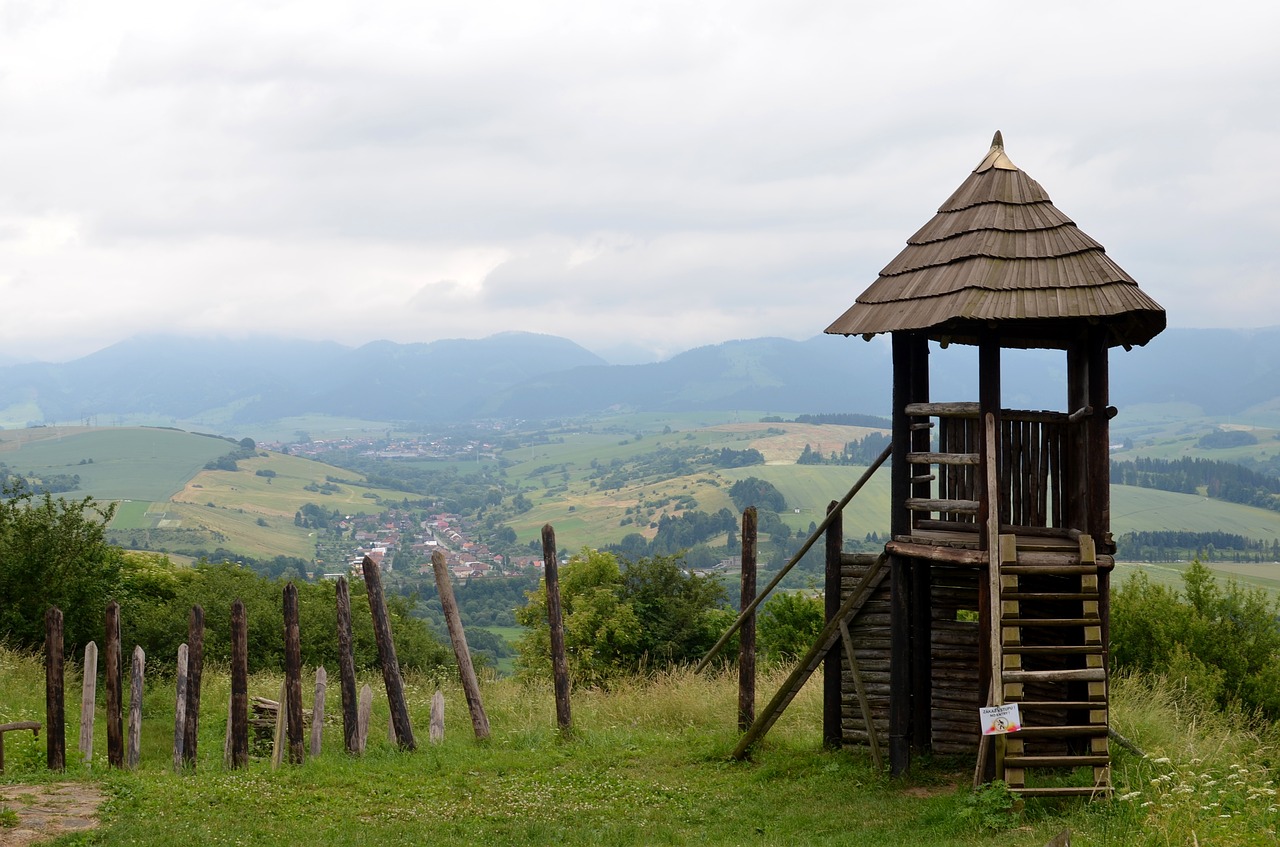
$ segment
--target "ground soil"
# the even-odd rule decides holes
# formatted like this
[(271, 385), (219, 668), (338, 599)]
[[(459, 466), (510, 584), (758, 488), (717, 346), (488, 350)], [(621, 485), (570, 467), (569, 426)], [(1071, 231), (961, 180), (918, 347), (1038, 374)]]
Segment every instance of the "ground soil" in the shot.
[(0, 847), (16, 847), (38, 843), (69, 833), (92, 829), (98, 826), (97, 814), (106, 797), (104, 793), (93, 785), (84, 783), (59, 783), (46, 785), (16, 785), (0, 786), (0, 808), (12, 810), (18, 814), (18, 825), (0, 827)]

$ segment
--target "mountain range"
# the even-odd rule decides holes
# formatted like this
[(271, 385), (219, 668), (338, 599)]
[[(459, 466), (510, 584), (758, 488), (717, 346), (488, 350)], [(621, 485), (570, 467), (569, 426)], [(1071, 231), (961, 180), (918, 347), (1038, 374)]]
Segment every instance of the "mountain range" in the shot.
[[(654, 364), (614, 365), (566, 338), (510, 331), (483, 339), (407, 344), (380, 341), (353, 348), (330, 342), (271, 339), (204, 339), (158, 336), (135, 337), (66, 364), (26, 363), (0, 366), (0, 425), (70, 423), (106, 417), (240, 427), (302, 415), (318, 414), (439, 425), (483, 418), (546, 418), (614, 411), (748, 410), (790, 412), (890, 412), (890, 349), (887, 340), (819, 336), (803, 341), (762, 337), (696, 348)], [(1169, 329), (1143, 348), (1112, 350), (1111, 392), (1114, 405), (1181, 402), (1213, 417), (1275, 416), (1280, 407), (1280, 327), (1254, 330)], [(1057, 351), (1006, 351), (1001, 365), (1005, 406), (1024, 408), (1062, 408), (1065, 385), (1065, 354)], [(931, 368), (932, 398), (940, 400), (977, 398), (975, 350), (955, 346), (935, 352)]]

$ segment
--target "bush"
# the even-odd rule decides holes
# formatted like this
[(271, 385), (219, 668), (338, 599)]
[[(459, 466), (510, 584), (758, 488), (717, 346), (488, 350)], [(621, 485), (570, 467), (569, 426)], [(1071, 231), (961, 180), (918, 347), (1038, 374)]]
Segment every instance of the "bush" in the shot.
[(825, 623), (825, 603), (823, 597), (802, 592), (788, 592), (775, 595), (763, 604), (760, 610), (758, 629), (758, 648), (769, 660), (778, 662), (793, 661), (804, 655), (815, 642)]
[(1247, 710), (1259, 710), (1270, 719), (1280, 718), (1280, 628), (1277, 622), (1280, 604), (1268, 601), (1262, 589), (1244, 590), (1232, 579), (1222, 589), (1207, 567), (1195, 560), (1183, 575), (1183, 592), (1151, 583), (1144, 573), (1133, 574), (1112, 598), (1111, 656), (1115, 669), (1153, 672), (1185, 685), (1191, 697), (1224, 707), (1236, 704)]

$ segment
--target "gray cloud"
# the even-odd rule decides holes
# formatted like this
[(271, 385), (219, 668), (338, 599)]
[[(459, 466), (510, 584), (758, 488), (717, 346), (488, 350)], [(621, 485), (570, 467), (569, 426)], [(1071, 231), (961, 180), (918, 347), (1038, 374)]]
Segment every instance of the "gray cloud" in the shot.
[(392, 2), (10, 3), (0, 8), (0, 353), (62, 359), (156, 327), (189, 333), (272, 332), (358, 343), (381, 337), (407, 342), (525, 328), (564, 334), (592, 347), (640, 346), (668, 352), (737, 336), (815, 334), (844, 309), (978, 162), (994, 129), (1004, 129), (1010, 155), (1169, 310), (1170, 324), (1248, 326), (1280, 323), (1277, 265), (1280, 119), (1272, 105), (1280, 74), (1273, 43), (1280, 12), (1273, 4), (1228, 0), (1207, 17), (1198, 6), (1092, 0), (1061, 8), (1003, 4), (980, 11), (954, 4), (738, 3)]

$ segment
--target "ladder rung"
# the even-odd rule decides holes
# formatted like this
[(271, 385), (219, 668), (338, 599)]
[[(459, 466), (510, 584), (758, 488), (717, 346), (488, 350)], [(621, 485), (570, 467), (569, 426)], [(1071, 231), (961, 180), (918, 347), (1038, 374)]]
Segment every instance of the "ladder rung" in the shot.
[(1075, 669), (1043, 671), (1009, 670), (1002, 671), (1002, 682), (1007, 683), (1052, 682), (1086, 681), (1090, 682), (1105, 681), (1106, 677), (1105, 669), (1101, 668)]
[(1004, 645), (1003, 650), (1004, 654), (1032, 655), (1063, 654), (1105, 654), (1106, 648), (1101, 645), (1062, 645), (1040, 646)]
[(975, 500), (958, 500), (915, 498), (908, 498), (905, 502), (906, 507), (912, 511), (957, 513), (964, 514), (976, 514), (979, 508), (979, 502)]
[(1016, 734), (1020, 736), (1051, 737), (1073, 737), (1086, 736), (1097, 737), (1106, 736), (1108, 732), (1108, 726), (1104, 724), (1088, 725), (1054, 726), (1029, 727), (1023, 724)]
[(934, 429), (934, 423), (930, 421), (931, 422), (919, 422), (910, 424), (909, 429), (913, 431), (920, 431)]
[(1100, 618), (1095, 617), (1071, 618), (1004, 618), (1000, 621), (1003, 627), (1062, 627), (1085, 626), (1096, 626), (1100, 624)]
[(1009, 786), (1009, 791), (1020, 795), (1049, 797), (1058, 796), (1106, 796), (1111, 794), (1113, 790), (1109, 785), (1090, 787), (1076, 786), (1032, 787)]
[(936, 480), (936, 474), (931, 473), (923, 475), (913, 476), (910, 480), (912, 484), (919, 484)]
[(1005, 756), (1004, 763), (1006, 767), (1070, 767), (1106, 765), (1110, 763), (1110, 757), (1106, 755), (1077, 755), (1047, 756)]
[(1098, 600), (1100, 596), (1097, 592), (1072, 592), (1068, 593), (1050, 592), (1027, 592), (1009, 591), (1001, 593), (1001, 599), (1010, 601), (1031, 600)]
[(981, 457), (976, 453), (946, 453), (924, 452), (909, 452), (907, 456), (907, 462), (913, 464), (975, 465), (979, 465)]
[(1107, 701), (1102, 699), (1094, 701), (1083, 701), (1079, 700), (1063, 701), (1006, 701), (1011, 703), (1016, 702), (1021, 711), (1040, 710), (1046, 709), (1089, 710), (1103, 709), (1107, 708)]

